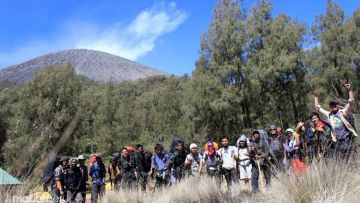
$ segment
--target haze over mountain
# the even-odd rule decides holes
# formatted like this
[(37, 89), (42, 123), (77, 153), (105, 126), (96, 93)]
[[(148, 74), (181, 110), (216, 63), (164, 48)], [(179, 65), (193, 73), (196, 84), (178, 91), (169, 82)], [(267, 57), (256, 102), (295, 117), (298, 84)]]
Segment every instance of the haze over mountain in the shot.
[(118, 56), (103, 52), (93, 50), (79, 49), (74, 49), (70, 50), (67, 50), (50, 53), (30, 60), (20, 64), (10, 66), (6, 68), (0, 69), (0, 81), (6, 81), (18, 83), (23, 83), (30, 80), (33, 76), (35, 72), (39, 71), (50, 65), (65, 64), (71, 64), (75, 69), (77, 74), (81, 75), (98, 82), (103, 82), (112, 81), (118, 83), (125, 81), (131, 81), (157, 75), (168, 75), (168, 74), (143, 65), (137, 63), (133, 61)]

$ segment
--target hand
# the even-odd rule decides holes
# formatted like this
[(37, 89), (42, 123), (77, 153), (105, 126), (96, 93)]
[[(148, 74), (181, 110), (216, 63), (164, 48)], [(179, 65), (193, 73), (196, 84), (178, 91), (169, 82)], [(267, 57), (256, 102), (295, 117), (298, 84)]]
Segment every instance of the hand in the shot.
[(344, 84), (345, 88), (349, 91), (352, 89), (352, 85), (350, 84)]
[(337, 141), (336, 137), (332, 137), (332, 141), (334, 142), (338, 142)]
[(319, 96), (318, 92), (315, 90), (313, 93), (314, 96), (317, 97)]

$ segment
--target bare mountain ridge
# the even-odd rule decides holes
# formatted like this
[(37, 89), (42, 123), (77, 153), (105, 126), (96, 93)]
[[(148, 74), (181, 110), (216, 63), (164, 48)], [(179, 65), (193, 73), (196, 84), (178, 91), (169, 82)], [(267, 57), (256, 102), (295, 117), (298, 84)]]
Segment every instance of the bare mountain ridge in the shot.
[(148, 67), (118, 56), (103, 52), (83, 49), (73, 49), (71, 50), (67, 50), (50, 53), (30, 60), (20, 64), (10, 66), (0, 70), (0, 81), (6, 81), (18, 83), (23, 83), (31, 80), (35, 72), (39, 71), (50, 65), (65, 64), (71, 64), (75, 69), (77, 74), (82, 75), (90, 79), (101, 83), (111, 81), (118, 83), (126, 81), (132, 81), (157, 75), (167, 75), (169, 74)]

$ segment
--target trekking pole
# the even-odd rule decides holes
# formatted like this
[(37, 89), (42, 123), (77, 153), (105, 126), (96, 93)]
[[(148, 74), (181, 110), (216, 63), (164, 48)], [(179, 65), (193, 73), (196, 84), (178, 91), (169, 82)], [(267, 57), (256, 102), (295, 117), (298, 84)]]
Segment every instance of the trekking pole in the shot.
[(259, 174), (260, 185), (261, 189), (264, 189), (265, 188), (264, 183), (264, 178), (263, 173), (260, 166), (259, 160), (254, 161), (256, 162), (258, 168)]

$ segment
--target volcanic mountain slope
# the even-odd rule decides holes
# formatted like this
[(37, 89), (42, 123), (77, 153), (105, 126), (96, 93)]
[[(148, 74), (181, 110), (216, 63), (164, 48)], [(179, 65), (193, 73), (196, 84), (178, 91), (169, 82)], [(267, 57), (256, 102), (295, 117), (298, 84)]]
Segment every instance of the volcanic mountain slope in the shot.
[(30, 80), (33, 76), (35, 72), (39, 71), (50, 65), (65, 64), (71, 64), (75, 69), (77, 74), (82, 75), (88, 78), (101, 83), (111, 81), (118, 83), (125, 81), (131, 81), (157, 75), (169, 75), (165, 73), (145, 66), (124, 58), (104, 52), (82, 49), (75, 49), (71, 50), (67, 50), (50, 53), (30, 60), (26, 62), (8, 67), (0, 70), (0, 81), (5, 81), (19, 83), (23, 83)]

